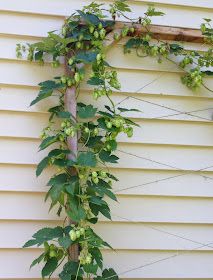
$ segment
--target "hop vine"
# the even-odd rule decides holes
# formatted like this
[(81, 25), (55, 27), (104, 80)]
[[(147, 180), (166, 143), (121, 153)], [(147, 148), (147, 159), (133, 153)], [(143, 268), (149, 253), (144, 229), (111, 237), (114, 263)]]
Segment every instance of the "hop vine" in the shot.
[[(108, 10), (102, 5), (94, 2), (71, 15), (65, 22), (60, 31), (49, 32), (47, 37), (40, 42), (26, 45), (17, 44), (17, 57), (21, 58), (25, 52), (28, 60), (43, 64), (47, 56), (51, 56), (51, 65), (55, 68), (60, 66), (61, 57), (65, 57), (66, 74), (40, 83), (40, 90), (37, 97), (31, 102), (31, 106), (53, 95), (57, 96), (57, 105), (49, 109), (49, 124), (42, 130), (40, 150), (50, 149), (49, 153), (37, 166), (36, 175), (39, 176), (48, 166), (53, 166), (56, 172), (46, 185), (50, 187), (45, 198), (51, 201), (50, 209), (54, 208), (59, 216), (65, 217), (63, 225), (52, 228), (43, 228), (34, 234), (24, 247), (36, 246), (43, 247), (43, 253), (33, 261), (31, 267), (43, 261), (42, 278), (51, 277), (56, 268), (60, 270), (59, 276), (61, 280), (80, 280), (84, 278), (97, 280), (108, 279), (117, 280), (118, 276), (113, 268), (104, 268), (103, 263), (102, 248), (111, 246), (93, 231), (93, 224), (97, 224), (100, 214), (111, 220), (110, 208), (106, 198), (116, 201), (118, 200), (112, 190), (113, 182), (118, 180), (110, 171), (106, 164), (116, 164), (119, 159), (116, 155), (119, 134), (124, 133), (128, 137), (132, 137), (137, 124), (125, 116), (125, 112), (139, 110), (115, 106), (113, 99), (113, 92), (120, 90), (121, 86), (116, 69), (110, 66), (106, 60), (106, 49), (104, 43), (108, 34), (114, 30), (117, 18), (122, 17), (126, 18), (131, 22), (123, 26), (122, 31), (114, 33), (114, 41), (130, 36), (124, 47), (124, 52), (128, 53), (134, 50), (139, 57), (149, 56), (155, 58), (160, 64), (164, 59), (174, 62), (184, 73), (181, 79), (186, 86), (194, 90), (203, 86), (208, 89), (203, 80), (207, 76), (212, 75), (211, 66), (213, 66), (212, 50), (213, 42), (213, 30), (209, 18), (200, 26), (206, 42), (211, 47), (204, 53), (185, 50), (183, 46), (176, 43), (169, 43), (158, 39), (149, 31), (153, 16), (164, 16), (163, 12), (156, 10), (153, 6), (149, 6), (145, 14), (137, 19), (131, 19), (126, 14), (132, 11), (125, 1), (119, 0), (109, 5)], [(93, 88), (92, 93), (93, 103), (101, 97), (107, 98), (109, 105), (104, 105), (104, 112), (91, 104), (85, 104), (78, 101), (81, 85), (85, 81)], [(74, 88), (76, 93), (77, 107), (77, 118), (70, 112), (66, 110), (65, 97), (69, 88)], [(77, 155), (69, 147), (67, 143), (72, 138), (76, 138), (78, 142), (78, 151)], [(75, 245), (79, 248), (78, 259), (71, 259), (70, 248)], [(142, 26), (146, 32), (138, 33), (138, 25)], [(91, 74), (87, 79), (88, 69)], [(68, 224), (68, 220), (73, 221)]]

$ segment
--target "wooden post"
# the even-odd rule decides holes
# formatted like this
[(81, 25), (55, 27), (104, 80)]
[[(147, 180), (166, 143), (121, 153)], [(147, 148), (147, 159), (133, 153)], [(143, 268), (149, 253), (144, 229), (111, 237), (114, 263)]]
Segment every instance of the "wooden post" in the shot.
[[(64, 103), (65, 101), (65, 107), (66, 111), (70, 112), (72, 116), (76, 119), (77, 114), (77, 110), (76, 91), (76, 87), (74, 86), (70, 87), (68, 87), (66, 91), (65, 96)], [(67, 144), (70, 151), (73, 151), (68, 155), (68, 159), (73, 160), (75, 160), (77, 156), (78, 147), (78, 143), (77, 134), (73, 137), (68, 137)], [(69, 254), (70, 260), (74, 261), (78, 261), (79, 249), (77, 244), (70, 246), (69, 250)], [(67, 59), (65, 59), (65, 72), (67, 76), (73, 76), (73, 73), (69, 70), (68, 66)], [(69, 219), (69, 224), (73, 223), (72, 220)]]

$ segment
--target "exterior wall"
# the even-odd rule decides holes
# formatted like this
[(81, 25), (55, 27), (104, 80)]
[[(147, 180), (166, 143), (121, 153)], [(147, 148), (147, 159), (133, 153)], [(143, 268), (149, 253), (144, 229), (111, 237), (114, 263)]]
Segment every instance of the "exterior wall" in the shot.
[[(112, 264), (119, 273), (133, 268), (142, 267), (121, 275), (127, 279), (213, 279), (213, 247), (201, 245), (213, 242), (213, 188), (212, 184), (213, 174), (213, 131), (211, 122), (213, 103), (212, 95), (204, 89), (195, 94), (182, 85), (179, 79), (180, 71), (172, 65), (164, 64), (159, 65), (148, 58), (140, 59), (133, 55), (123, 55), (121, 45), (125, 42), (121, 42), (108, 53), (109, 64), (117, 66), (123, 90), (113, 96), (118, 103), (128, 95), (131, 97), (121, 104), (141, 109), (142, 113), (130, 113), (142, 127), (136, 130), (134, 137), (130, 140), (124, 137), (120, 139), (120, 164), (112, 168), (121, 181), (116, 185), (120, 204), (112, 204), (113, 221), (102, 220), (97, 227), (98, 232), (116, 249), (116, 254), (105, 250), (106, 264)], [(47, 62), (44, 67), (15, 58), (15, 44), (21, 42), (33, 42), (46, 35), (48, 31), (58, 29), (63, 22), (64, 17), (81, 6), (90, 2), (73, 0), (38, 0), (34, 1), (20, 0), (15, 2), (11, 0), (0, 0), (0, 163), (0, 279), (40, 279), (40, 269), (36, 267), (30, 271), (28, 267), (35, 256), (41, 253), (39, 249), (21, 249), (22, 245), (38, 229), (46, 225), (52, 226), (60, 222), (53, 212), (48, 215), (48, 204), (44, 204), (45, 183), (52, 171), (48, 170), (37, 180), (35, 176), (36, 165), (45, 153), (37, 153), (39, 142), (38, 134), (45, 125), (48, 117), (45, 102), (29, 108), (29, 103), (37, 94), (37, 84), (62, 72), (63, 68), (54, 71)], [(197, 28), (204, 17), (213, 17), (213, 4), (211, 0), (198, 0), (194, 1), (178, 0), (173, 1), (165, 0), (136, 1), (130, 1), (135, 16), (145, 11), (147, 2), (154, 3), (167, 14), (163, 19), (159, 18), (154, 23), (174, 26), (191, 27)], [(82, 89), (82, 100), (89, 100), (90, 88), (85, 84)], [(202, 50), (204, 47), (197, 44), (185, 44), (188, 48)], [(199, 174), (192, 172), (192, 170), (199, 170), (208, 166), (212, 166)], [(179, 114), (173, 110), (184, 112), (203, 110), (189, 114)], [(206, 82), (213, 88), (213, 79)], [(153, 82), (140, 90), (147, 82)], [(125, 153), (132, 153), (139, 157), (132, 156)], [(162, 180), (158, 183), (148, 184), (158, 180)], [(127, 188), (143, 184), (141, 187)], [(178, 177), (183, 171), (186, 175)], [(168, 180), (163, 179), (168, 177), (175, 177)], [(100, 106), (104, 104), (102, 99)]]

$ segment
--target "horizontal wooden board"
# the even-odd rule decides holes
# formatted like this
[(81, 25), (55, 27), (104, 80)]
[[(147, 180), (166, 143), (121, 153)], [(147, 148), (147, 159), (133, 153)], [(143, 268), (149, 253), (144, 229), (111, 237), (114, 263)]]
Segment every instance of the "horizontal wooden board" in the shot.
[[(141, 195), (168, 196), (213, 197), (213, 190), (212, 186), (213, 172), (201, 172), (198, 174), (188, 172), (160, 170), (120, 169), (116, 168), (110, 171), (120, 180), (116, 183), (113, 186), (115, 192), (121, 195)], [(0, 170), (0, 191), (25, 192), (46, 192), (47, 189), (46, 185), (49, 179), (53, 174), (53, 170), (49, 168), (41, 175), (37, 178), (35, 174), (35, 166), (11, 165), (1, 165)], [(203, 177), (199, 175), (207, 176), (210, 178)]]
[[(157, 58), (151, 57), (143, 57), (139, 58), (134, 50), (129, 54), (124, 54), (124, 45), (128, 40), (122, 40), (122, 42), (116, 45), (108, 50), (106, 59), (111, 66), (119, 68), (129, 69), (152, 70), (175, 72), (182, 72), (182, 69), (175, 64), (163, 58), (162, 64), (157, 62)], [(16, 44), (34, 43), (38, 40), (32, 40), (30, 37), (28, 41), (25, 37), (25, 39), (10, 37), (1, 35), (0, 38), (0, 58), (4, 59), (17, 60), (16, 55), (15, 48), (16, 50)], [(201, 50), (205, 51), (208, 45), (203, 48), (201, 44), (196, 44), (191, 43), (191, 44), (186, 45), (186, 49)], [(169, 57), (174, 60), (175, 63), (180, 63), (181, 58), (173, 56)], [(22, 59), (26, 60), (26, 54), (24, 54)], [(49, 59), (47, 57), (46, 62), (51, 61), (50, 56)]]
[[(112, 266), (120, 276), (123, 279), (135, 278), (144, 279), (149, 278), (164, 279), (184, 279), (189, 278), (200, 279), (211, 279), (213, 271), (212, 268), (212, 255), (210, 252), (203, 253), (195, 251), (183, 253), (176, 257), (177, 251), (170, 251), (166, 252), (160, 251), (146, 252), (148, 251), (123, 251), (118, 251), (114, 253), (108, 251), (104, 253), (106, 266)], [(30, 270), (28, 268), (31, 262), (40, 252), (37, 250), (6, 250), (2, 249), (0, 252), (0, 260), (2, 264), (1, 279), (10, 278), (40, 278), (40, 270), (41, 266), (37, 266)], [(10, 268), (11, 262), (16, 264), (16, 269), (15, 271)], [(184, 267), (184, 270), (179, 268)], [(127, 273), (128, 270), (132, 270)]]
[[(145, 223), (135, 224), (126, 222), (122, 223), (115, 222), (111, 223), (101, 222), (94, 226), (95, 231), (115, 249), (118, 250), (124, 249), (129, 250), (186, 250), (194, 246), (201, 246), (200, 251), (213, 250), (213, 245), (204, 246), (212, 241), (213, 225), (191, 225), (175, 224)], [(15, 249), (22, 248), (23, 244), (32, 237), (35, 232), (44, 227), (54, 227), (61, 224), (60, 222), (24, 221), (11, 221), (0, 221), (0, 247), (6, 249)], [(130, 236), (134, 236), (134, 238), (129, 238)], [(5, 235), (8, 238), (5, 240)]]
[[(24, 20), (14, 20), (15, 15), (9, 13), (9, 11), (16, 12), (32, 13), (36, 15), (40, 24), (43, 30), (39, 30), (39, 28), (36, 30), (31, 30), (31, 35), (34, 31), (35, 33), (40, 32), (42, 36), (46, 28), (44, 27), (49, 27), (49, 29), (54, 30), (54, 23), (52, 22), (47, 23), (43, 17), (38, 14), (60, 16), (58, 20), (62, 20), (64, 16), (69, 16), (71, 13), (85, 5), (89, 4), (89, 1), (85, 0), (80, 2), (76, 1), (70, 2), (68, 4), (67, 0), (63, 0), (59, 5), (56, 1), (52, 2), (46, 0), (45, 3), (39, 1), (35, 4), (31, 5), (25, 0), (21, 1), (20, 5), (14, 5), (11, 0), (7, 3), (3, 2), (1, 3), (1, 9), (7, 13), (13, 21), (16, 21), (16, 24), (23, 25), (24, 29), (20, 33), (26, 32), (30, 32), (30, 29), (24, 25)], [(201, 8), (206, 6), (199, 5), (199, 10), (190, 3), (189, 7), (171, 5), (167, 5), (159, 3), (158, 2), (157, 7), (166, 14), (164, 17), (157, 17), (153, 19), (154, 24), (188, 27), (193, 28), (199, 28), (200, 24), (204, 18), (202, 17), (211, 18), (212, 16), (210, 9), (203, 9)], [(147, 9), (147, 2), (143, 1), (135, 1), (130, 4), (134, 18), (141, 16)], [(14, 32), (9, 27), (3, 27), (4, 32)], [(33, 25), (33, 19), (29, 19), (27, 14), (23, 14), (25, 15), (27, 21)], [(101, 0), (97, 2), (103, 3)], [(213, 8), (211, 4), (209, 8)], [(21, 18), (20, 14), (17, 15)], [(103, 2), (106, 4), (108, 2)], [(51, 20), (54, 18), (53, 16)]]
[[(189, 89), (181, 83), (178, 73), (171, 73), (155, 71), (127, 70), (122, 69), (118, 69), (118, 75), (122, 86), (120, 90), (124, 92), (135, 93), (146, 93), (178, 95), (183, 95), (192, 96), (196, 93), (194, 93)], [(35, 64), (31, 64), (26, 62), (21, 62), (18, 64), (14, 61), (0, 61), (1, 69), (0, 84), (14, 85), (23, 86), (36, 86), (42, 81), (46, 80), (61, 74), (64, 70), (61, 68), (57, 69), (53, 69), (48, 66), (40, 66)], [(211, 96), (211, 93), (207, 90), (202, 88), (195, 94), (205, 96)], [(210, 78), (206, 79), (206, 85), (211, 88), (213, 88), (213, 79)], [(82, 89), (92, 89), (86, 84), (82, 84)], [(128, 79), (128, 83), (126, 82)]]
[[(169, 144), (192, 145), (212, 146), (213, 127), (213, 123), (199, 122), (190, 122), (161, 120), (137, 119), (136, 122), (140, 127), (135, 128), (133, 138), (128, 138), (124, 133), (118, 138), (120, 142), (137, 143)], [(48, 122), (48, 114), (30, 113), (23, 113), (6, 111), (8, 112), (0, 112), (0, 137), (11, 137), (38, 138), (43, 128), (47, 126)]]
[[(208, 98), (201, 96), (200, 98), (196, 95), (190, 97), (158, 95), (137, 93), (138, 94), (130, 94), (122, 92), (120, 93), (113, 93), (112, 98), (117, 107), (137, 108), (141, 112), (135, 112), (125, 113), (125, 116), (137, 118), (164, 119), (184, 120), (205, 121), (212, 121), (213, 103), (213, 98)], [(53, 106), (57, 104), (58, 100), (57, 96), (49, 98), (31, 107), (29, 106), (31, 102), (38, 95), (38, 89), (29, 87), (23, 87), (1, 86), (0, 95), (0, 109), (3, 111), (37, 112), (46, 112), (50, 106)], [(82, 90), (79, 96), (79, 101), (86, 103), (91, 103), (103, 110), (105, 110), (104, 105), (110, 105), (108, 98), (101, 98), (96, 101), (92, 99), (90, 91), (86, 91)]]
[[(163, 145), (135, 144), (134, 145), (125, 143), (120, 145), (118, 155), (120, 158), (119, 167), (126, 168), (170, 169), (173, 170), (196, 170), (205, 169), (209, 171), (213, 170), (212, 156), (213, 150), (212, 148), (202, 147), (172, 146)], [(47, 151), (38, 152), (39, 141), (32, 141), (20, 139), (2, 138), (0, 141), (0, 163), (36, 164), (46, 155)]]
[[(136, 196), (130, 197), (126, 197), (120, 196), (118, 202), (110, 202), (112, 211), (112, 220), (115, 221), (142, 222), (149, 222), (194, 223), (213, 223), (213, 204), (211, 198), (200, 198), (162, 197), (140, 197)], [(49, 203), (44, 204), (44, 194), (18, 193), (12, 193), (2, 192), (0, 198), (0, 219), (5, 220), (9, 219), (12, 220), (57, 220), (60, 218), (55, 215), (57, 209), (53, 210), (48, 214)]]

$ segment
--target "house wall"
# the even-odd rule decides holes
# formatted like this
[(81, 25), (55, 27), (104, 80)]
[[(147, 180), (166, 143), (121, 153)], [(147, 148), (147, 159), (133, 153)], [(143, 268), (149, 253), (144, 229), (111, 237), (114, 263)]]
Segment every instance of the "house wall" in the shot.
[[(115, 187), (118, 194), (119, 204), (112, 203), (112, 222), (102, 219), (96, 229), (117, 251), (104, 250), (106, 264), (114, 267), (123, 279), (213, 279), (213, 132), (212, 125), (213, 101), (212, 94), (203, 88), (195, 94), (180, 83), (181, 72), (174, 65), (166, 63), (159, 64), (148, 58), (140, 59), (133, 54), (123, 56), (122, 47), (125, 41), (121, 42), (108, 52), (108, 62), (117, 68), (122, 86), (122, 90), (114, 95), (115, 103), (121, 102), (127, 95), (130, 96), (121, 105), (139, 109), (143, 112), (129, 114), (142, 126), (135, 130), (134, 138), (128, 139), (121, 136), (119, 150), (120, 164), (112, 167), (114, 172), (120, 179)], [(37, 230), (44, 226), (53, 226), (61, 222), (52, 212), (48, 214), (48, 204), (43, 203), (46, 189), (45, 185), (52, 172), (50, 169), (37, 179), (35, 175), (36, 165), (46, 152), (38, 153), (39, 137), (40, 132), (47, 122), (48, 116), (46, 112), (47, 101), (29, 108), (29, 104), (37, 94), (39, 82), (53, 77), (63, 72), (63, 68), (53, 70), (47, 62), (43, 68), (35, 63), (30, 63), (25, 60), (18, 60), (15, 55), (15, 44), (25, 42), (34, 42), (45, 36), (48, 31), (60, 28), (64, 18), (76, 9), (90, 2), (73, 0), (38, 0), (34, 1), (20, 0), (15, 2), (11, 0), (0, 0), (0, 156), (0, 279), (40, 279), (40, 268), (28, 269), (31, 262), (40, 253), (40, 249), (34, 248), (22, 250), (22, 245)], [(135, 17), (144, 12), (148, 3), (154, 3), (158, 8), (166, 13), (165, 17), (155, 19), (153, 23), (174, 26), (198, 28), (204, 17), (213, 18), (213, 4), (211, 0), (197, 0), (193, 1), (179, 0), (129, 1)], [(82, 100), (89, 100), (90, 88), (84, 83), (81, 96)], [(189, 49), (205, 50), (205, 46), (187, 43)], [(213, 79), (208, 79), (207, 84), (213, 89)], [(99, 100), (100, 106), (104, 106), (104, 100)], [(192, 171), (206, 169), (197, 173)]]

